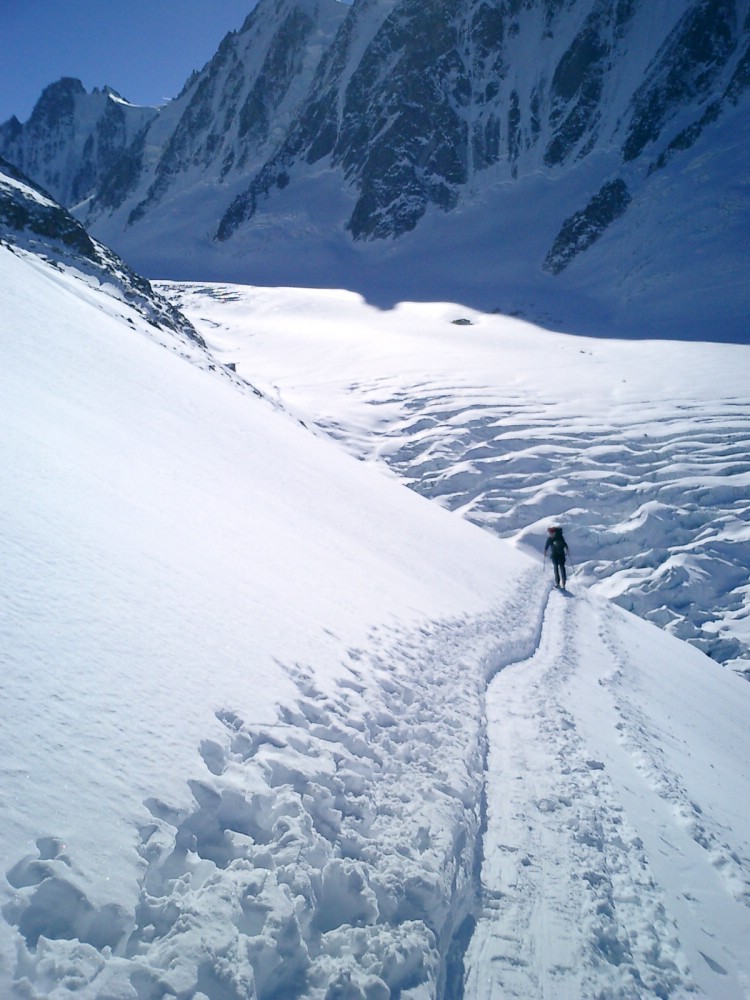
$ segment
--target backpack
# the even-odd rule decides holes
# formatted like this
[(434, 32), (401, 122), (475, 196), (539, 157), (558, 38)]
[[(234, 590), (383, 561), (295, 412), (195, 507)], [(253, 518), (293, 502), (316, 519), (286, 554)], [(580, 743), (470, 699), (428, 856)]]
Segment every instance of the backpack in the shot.
[(566, 543), (561, 531), (551, 537), (549, 546), (553, 560), (561, 560), (565, 558)]

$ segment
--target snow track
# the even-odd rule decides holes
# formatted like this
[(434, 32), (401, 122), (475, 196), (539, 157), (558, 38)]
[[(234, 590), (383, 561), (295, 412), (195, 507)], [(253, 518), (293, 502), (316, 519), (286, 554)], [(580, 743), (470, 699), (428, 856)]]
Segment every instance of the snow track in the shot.
[(559, 335), (501, 317), (469, 312), (454, 304), (406, 304), (383, 314), (342, 292), (179, 284), (161, 286), (163, 292), (186, 311), (218, 356), (237, 363), (248, 379), (279, 398), (310, 425), (317, 425), (357, 457), (384, 463), (416, 491), (505, 538), (539, 548), (550, 519), (562, 519), (578, 565), (595, 591), (744, 673), (750, 648), (750, 589), (746, 580), (750, 553), (750, 408), (746, 399), (746, 346), (614, 341)]
[(373, 633), (367, 649), (349, 650), (346, 677), (333, 692), (322, 689), (311, 671), (297, 664), (285, 668), (299, 690), (298, 700), (283, 707), (276, 724), (257, 725), (228, 707), (218, 714), (226, 732), (225, 741), (205, 740), (200, 749), (207, 771), (189, 782), (194, 804), (187, 810), (153, 798), (146, 803), (153, 819), (141, 827), (142, 889), (133, 914), (111, 906), (96, 909), (70, 882), (71, 863), (59, 842), (39, 841), (37, 855), (20, 860), (8, 875), (17, 893), (5, 916), (25, 941), (16, 973), (20, 997), (67, 996), (58, 983), (62, 968), (85, 961), (89, 967), (77, 986), (78, 997), (133, 996), (139, 1000), (200, 995), (211, 1000), (284, 1000), (338, 996), (374, 1000), (460, 995), (466, 932), (476, 908), (477, 854), (481, 831), (486, 738), (483, 703), (487, 679), (509, 662), (529, 656), (538, 644), (547, 585), (535, 566), (520, 581), (516, 596), (485, 616), (449, 621), (415, 631)]
[[(686, 788), (669, 759), (669, 749), (697, 736), (695, 721), (682, 704), (670, 720), (649, 717), (649, 687), (660, 683), (658, 662), (646, 666), (653, 674), (641, 687), (643, 664), (623, 645), (621, 612), (584, 594), (551, 593), (539, 648), (529, 660), (509, 666), (495, 678), (488, 693), (488, 825), (484, 840), (480, 915), (466, 958), (468, 971), (466, 995), (474, 1000), (544, 997), (573, 1000), (692, 996), (739, 1000), (747, 997), (750, 983), (747, 943), (750, 939), (749, 846), (712, 817), (711, 776), (717, 756), (706, 762), (693, 787)], [(726, 938), (727, 910), (735, 933)], [(686, 680), (690, 685), (696, 678), (686, 669)]]
[[(36, 855), (21, 859), (5, 874), (16, 895), (3, 914), (20, 936), (14, 995), (25, 998), (161, 1000), (168, 996), (214, 1000), (389, 1000), (508, 1000), (638, 1000), (691, 997), (742, 1000), (749, 994), (746, 943), (750, 938), (750, 848), (740, 822), (720, 810), (729, 786), (745, 794), (728, 764), (746, 720), (731, 698), (744, 684), (688, 648), (674, 713), (660, 714), (656, 688), (675, 683), (649, 656), (682, 644), (585, 593), (555, 592), (536, 566), (520, 578), (517, 593), (490, 613), (414, 628), (375, 629), (365, 647), (349, 649), (344, 677), (328, 689), (302, 664), (285, 666), (299, 696), (283, 706), (275, 723), (258, 724), (227, 707), (218, 713), (225, 739), (206, 739), (200, 747), (205, 770), (191, 781), (192, 808), (149, 798), (150, 820), (140, 828), (141, 892), (135, 910), (91, 903), (75, 882), (76, 861), (53, 836), (39, 838)], [(722, 727), (705, 761), (686, 776), (678, 767), (687, 740), (707, 749), (712, 720), (701, 720), (694, 707), (708, 668), (721, 680)]]

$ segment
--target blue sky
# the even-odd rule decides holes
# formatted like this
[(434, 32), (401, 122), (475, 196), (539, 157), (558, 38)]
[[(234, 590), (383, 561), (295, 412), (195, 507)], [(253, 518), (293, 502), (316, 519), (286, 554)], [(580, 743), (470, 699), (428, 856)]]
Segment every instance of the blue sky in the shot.
[(44, 87), (63, 76), (79, 77), (88, 91), (108, 84), (133, 103), (155, 105), (175, 96), (193, 69), (199, 69), (211, 58), (226, 32), (239, 28), (257, 0), (76, 0), (2, 0), (0, 19), (0, 123), (14, 115), (26, 122)]

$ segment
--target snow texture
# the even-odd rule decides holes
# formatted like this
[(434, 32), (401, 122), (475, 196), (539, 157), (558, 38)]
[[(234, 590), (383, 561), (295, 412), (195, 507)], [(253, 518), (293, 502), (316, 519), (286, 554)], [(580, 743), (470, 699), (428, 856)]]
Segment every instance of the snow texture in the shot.
[[(570, 594), (554, 592), (540, 560), (406, 488), (381, 462), (362, 462), (377, 441), (396, 450), (396, 438), (374, 436), (365, 420), (399, 419), (405, 400), (390, 395), (394, 370), (436, 404), (446, 384), (430, 366), (451, 361), (454, 386), (476, 388), (472, 337), (523, 392), (523, 338), (545, 345), (549, 373), (580, 359), (581, 342), (506, 322), (500, 333), (452, 324), (454, 306), (408, 307), (380, 316), (349, 295), (216, 287), (181, 291), (202, 333), (213, 335), (213, 360), (198, 341), (172, 341), (125, 302), (21, 249), (0, 246), (4, 482), (0, 494), (3, 806), (0, 824), (0, 995), (19, 1000), (162, 1000), (370, 1000), (553, 995), (566, 998), (747, 997), (750, 986), (749, 685), (685, 643), (609, 604), (574, 576)], [(601, 345), (599, 390), (555, 400), (552, 375), (542, 396), (563, 424), (626, 429), (645, 388), (612, 397), (606, 350), (625, 378), (670, 358), (672, 379), (650, 399), (653, 427), (688, 400), (702, 401), (729, 349), (704, 346), (696, 380), (687, 380), (673, 347), (648, 345), (625, 371), (622, 345)], [(380, 323), (411, 326), (414, 336), (390, 339)], [(315, 427), (337, 412), (339, 443)], [(685, 408), (682, 429), (704, 419)], [(598, 492), (577, 498), (597, 510)], [(327, 384), (331, 413), (320, 412)]]
[(539, 550), (550, 519), (561, 519), (569, 528), (574, 564), (584, 585), (691, 642), (715, 658), (747, 671), (750, 657), (750, 590), (747, 579), (750, 545), (750, 408), (746, 391), (747, 347), (610, 341), (555, 335), (521, 322), (471, 312), (449, 304), (409, 305), (384, 313), (339, 292), (231, 288), (220, 286), (176, 287), (176, 298), (217, 352), (335, 438), (359, 458), (383, 462), (420, 493), (509, 539)]

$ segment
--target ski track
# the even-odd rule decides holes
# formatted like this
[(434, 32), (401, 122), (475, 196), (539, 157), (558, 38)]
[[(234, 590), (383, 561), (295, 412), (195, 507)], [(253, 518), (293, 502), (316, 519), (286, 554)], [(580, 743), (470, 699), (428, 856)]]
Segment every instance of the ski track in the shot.
[(151, 816), (138, 831), (143, 872), (141, 896), (132, 914), (114, 906), (93, 907), (76, 883), (77, 859), (66, 856), (61, 839), (40, 837), (37, 854), (19, 860), (5, 876), (16, 892), (2, 915), (19, 933), (14, 996), (37, 1000), (75, 996), (83, 1000), (128, 996), (143, 1000), (200, 995), (211, 1000), (285, 1000), (339, 996), (375, 999), (460, 995), (466, 932), (475, 909), (486, 746), (483, 703), (487, 680), (510, 662), (530, 656), (539, 640), (547, 584), (538, 572), (528, 572), (513, 598), (491, 613), (399, 633), (376, 629), (367, 648), (348, 651), (348, 679), (331, 692), (321, 690), (304, 664), (287, 667), (300, 692), (297, 702), (282, 708), (276, 725), (257, 726), (226, 708), (219, 716), (227, 732), (224, 745), (209, 739), (200, 748), (207, 771), (189, 782), (195, 806), (182, 811), (154, 798), (145, 802)]
[[(618, 610), (585, 594), (553, 593), (545, 614), (540, 645), (529, 660), (508, 666), (491, 684), (487, 698), (489, 745), (487, 780), (488, 819), (484, 842), (479, 918), (466, 958), (468, 972), (465, 995), (475, 1000), (546, 997), (562, 1000), (614, 1000), (698, 996), (719, 1000), (745, 1000), (750, 994), (750, 962), (739, 968), (736, 957), (746, 955), (750, 932), (750, 859), (689, 795), (671, 771), (638, 705), (621, 690), (620, 679), (628, 661), (615, 632)], [(620, 733), (615, 743), (586, 727), (586, 719), (596, 717), (601, 729)], [(728, 908), (733, 912), (734, 938), (721, 938)], [(596, 699), (596, 712), (577, 713), (580, 698)], [(587, 652), (584, 656), (577, 635), (586, 635)], [(591, 633), (598, 637), (592, 653)]]

